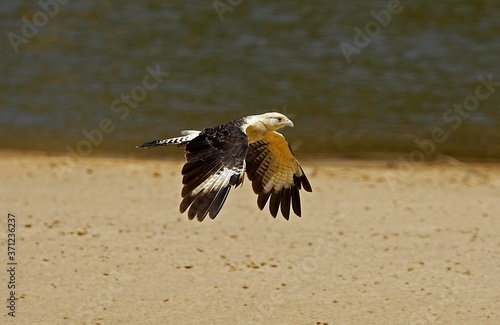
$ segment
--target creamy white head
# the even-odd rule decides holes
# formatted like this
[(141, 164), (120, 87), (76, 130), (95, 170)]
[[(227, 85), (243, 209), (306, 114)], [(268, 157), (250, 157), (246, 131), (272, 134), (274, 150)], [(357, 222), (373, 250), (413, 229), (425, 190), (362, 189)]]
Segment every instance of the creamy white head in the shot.
[(294, 127), (293, 122), (284, 115), (280, 113), (274, 112), (271, 112), (258, 115), (254, 115), (246, 117), (246, 124), (245, 128), (251, 125), (255, 131), (266, 132), (272, 132), (284, 127)]

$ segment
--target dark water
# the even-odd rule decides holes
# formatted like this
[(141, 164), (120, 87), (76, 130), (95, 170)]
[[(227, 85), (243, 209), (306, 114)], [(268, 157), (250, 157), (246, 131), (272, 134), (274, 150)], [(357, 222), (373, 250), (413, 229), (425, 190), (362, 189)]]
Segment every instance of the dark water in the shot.
[[(440, 152), (459, 158), (500, 159), (500, 1), (401, 1), (398, 5), (391, 1), (242, 1), (219, 16), (212, 1), (69, 1), (65, 4), (53, 1), (58, 5), (43, 9), (37, 1), (0, 1), (0, 147), (57, 152), (80, 151), (86, 155), (134, 155), (139, 156), (165, 154), (164, 150), (146, 152), (134, 149), (135, 145), (149, 140), (177, 135), (180, 130), (213, 126), (233, 118), (274, 110), (284, 112), (294, 120), (296, 128), (283, 131), (300, 155), (313, 155), (369, 157), (374, 154), (394, 155), (411, 152), (424, 143)], [(156, 70), (156, 79), (150, 76)]]

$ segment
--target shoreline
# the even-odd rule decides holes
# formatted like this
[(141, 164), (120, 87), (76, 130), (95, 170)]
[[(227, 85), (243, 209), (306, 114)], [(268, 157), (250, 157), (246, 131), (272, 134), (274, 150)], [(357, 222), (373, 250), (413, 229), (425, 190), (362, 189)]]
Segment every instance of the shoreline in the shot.
[[(319, 162), (321, 163), (334, 162), (341, 164), (357, 164), (362, 165), (371, 164), (382, 165), (387, 162), (389, 168), (394, 168), (394, 165), (398, 163), (398, 157), (409, 154), (403, 152), (391, 153), (370, 153), (365, 157), (353, 155), (348, 156), (323, 154), (300, 154), (300, 151), (296, 156), (299, 162)], [(143, 161), (184, 161), (183, 151), (179, 148), (173, 148), (178, 150), (177, 153), (170, 151), (161, 155), (159, 149), (154, 155), (148, 156), (140, 156), (133, 154), (128, 155), (124, 154), (92, 154), (86, 157), (80, 157), (80, 161), (88, 159), (121, 159)], [(455, 160), (462, 163), (480, 166), (482, 165), (491, 166), (500, 166), (500, 159), (487, 159), (467, 157), (458, 159), (447, 155), (442, 155), (437, 158), (432, 160), (425, 160), (422, 162), (412, 162), (416, 166), (423, 166), (421, 167), (440, 165), (454, 165), (450, 160)], [(69, 155), (59, 151), (29, 150), (21, 150), (0, 148), (0, 156), (24, 156), (51, 157), (65, 158)], [(145, 151), (150, 149), (136, 149)]]

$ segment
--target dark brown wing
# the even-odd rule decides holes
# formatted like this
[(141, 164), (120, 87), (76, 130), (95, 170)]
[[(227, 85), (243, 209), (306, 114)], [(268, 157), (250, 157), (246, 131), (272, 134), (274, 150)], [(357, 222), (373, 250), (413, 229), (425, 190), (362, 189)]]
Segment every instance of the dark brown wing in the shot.
[(271, 215), (275, 218), (281, 205), (281, 212), (285, 219), (289, 220), (290, 208), (291, 205), (296, 216), (301, 216), (301, 207), (299, 191), (302, 187), (305, 191), (312, 192), (311, 186), (305, 174), (297, 160), (294, 156), (287, 142), (282, 135), (276, 132), (272, 132), (266, 139), (250, 143), (246, 161), (247, 167), (246, 169), (248, 177), (252, 182), (253, 191), (258, 194), (257, 205), (262, 210), (268, 201)]
[(245, 169), (245, 159), (248, 149), (248, 139), (246, 135), (241, 129), (241, 123), (239, 119), (217, 127), (205, 130), (186, 145), (185, 149), (187, 161), (182, 170), (183, 178), (182, 201), (180, 205), (181, 214), (189, 208), (188, 213), (189, 219), (197, 218), (200, 222), (208, 215), (213, 219), (217, 216), (229, 193), (231, 186), (238, 186), (242, 182)]

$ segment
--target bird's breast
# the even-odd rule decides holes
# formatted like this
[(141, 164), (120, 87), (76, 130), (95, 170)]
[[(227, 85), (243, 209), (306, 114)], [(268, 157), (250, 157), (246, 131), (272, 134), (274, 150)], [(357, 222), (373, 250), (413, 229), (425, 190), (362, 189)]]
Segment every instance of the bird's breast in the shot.
[(259, 141), (265, 138), (266, 134), (268, 133), (267, 130), (263, 130), (252, 125), (246, 127), (245, 133), (247, 134), (248, 138), (248, 142), (251, 143)]

